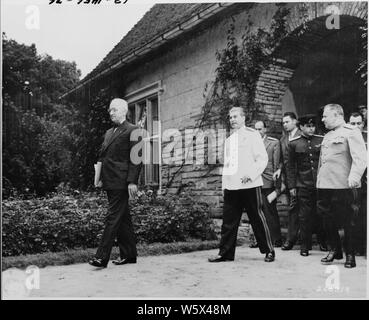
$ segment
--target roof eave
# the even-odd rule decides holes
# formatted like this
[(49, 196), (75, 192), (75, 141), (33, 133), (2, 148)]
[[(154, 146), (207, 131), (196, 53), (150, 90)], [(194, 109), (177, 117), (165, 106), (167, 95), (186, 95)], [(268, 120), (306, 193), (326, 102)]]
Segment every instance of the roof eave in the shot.
[(228, 7), (234, 4), (232, 3), (216, 3), (211, 6), (197, 13), (186, 20), (177, 25), (170, 30), (162, 33), (161, 34), (135, 50), (128, 53), (122, 57), (119, 61), (112, 65), (106, 68), (91, 78), (83, 81), (74, 88), (63, 94), (59, 99), (65, 98), (67, 96), (81, 88), (89, 83), (105, 74), (109, 73), (141, 57), (164, 44), (169, 40), (176, 38), (191, 29), (205, 20), (213, 16)]

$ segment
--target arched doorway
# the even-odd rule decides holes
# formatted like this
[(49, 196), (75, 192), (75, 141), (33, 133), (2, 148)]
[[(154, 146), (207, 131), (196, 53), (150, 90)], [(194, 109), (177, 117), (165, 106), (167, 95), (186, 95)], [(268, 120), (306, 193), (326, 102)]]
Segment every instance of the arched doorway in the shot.
[[(367, 100), (366, 89), (360, 76), (357, 71), (362, 53), (361, 39), (362, 33), (360, 26), (361, 21), (355, 21), (359, 24), (352, 24), (320, 39), (308, 50), (302, 53), (291, 79), (282, 98), (282, 113), (289, 111), (294, 111), (298, 115), (302, 115), (308, 113), (315, 113), (320, 117), (320, 108), (329, 103), (338, 103), (344, 107), (346, 118), (352, 111), (357, 111), (357, 107), (361, 104), (366, 104)], [(324, 131), (323, 127), (320, 123), (319, 129)]]
[[(284, 39), (274, 53), (275, 62), (262, 72), (256, 92), (256, 100), (262, 107), (264, 114), (274, 125), (270, 125), (275, 134), (281, 132), (281, 121), (283, 113), (287, 111), (293, 111), (299, 116), (308, 113), (314, 113), (321, 117), (320, 108), (328, 103), (340, 103), (344, 108), (346, 116), (357, 108), (359, 104), (367, 104), (367, 90), (357, 71), (361, 57), (366, 54), (362, 44), (362, 27), (367, 25), (367, 21), (358, 16), (344, 15), (339, 16), (339, 29), (328, 29), (326, 25), (327, 15), (313, 18), (303, 26), (295, 27), (291, 33)], [(321, 123), (318, 131), (325, 131)], [(310, 15), (315, 16), (312, 10)]]

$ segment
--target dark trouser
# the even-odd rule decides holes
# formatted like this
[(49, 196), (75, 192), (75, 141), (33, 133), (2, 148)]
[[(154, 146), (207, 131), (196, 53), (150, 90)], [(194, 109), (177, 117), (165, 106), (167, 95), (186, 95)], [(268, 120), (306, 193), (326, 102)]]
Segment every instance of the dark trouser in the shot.
[(323, 223), (323, 219), (321, 215), (317, 213), (317, 210), (315, 210), (313, 220), (313, 226), (312, 233), (317, 235), (317, 240), (318, 244), (323, 245), (325, 248), (327, 239), (326, 234)]
[(355, 241), (355, 246), (358, 252), (362, 253), (362, 254), (366, 252), (367, 236), (367, 194), (366, 185), (361, 188), (360, 195), (360, 208), (357, 220), (356, 219), (356, 224), (354, 233)]
[(282, 181), (285, 185), (287, 190), (286, 193), (288, 200), (290, 204), (290, 208), (288, 212), (288, 223), (287, 238), (286, 240), (293, 243), (293, 244), (297, 242), (298, 238), (299, 228), (299, 217), (298, 206), (296, 202), (296, 200), (292, 207), (291, 206), (292, 199), (288, 191), (290, 189), (287, 183), (286, 174), (285, 172), (282, 176)]
[(297, 188), (297, 196), (299, 211), (300, 237), (301, 235), (301, 250), (310, 250), (312, 246), (312, 234), (314, 229), (315, 229), (319, 243), (324, 243), (326, 239), (324, 231), (321, 217), (317, 214), (316, 210), (317, 204), (317, 190), (314, 188)]
[(346, 254), (354, 254), (354, 239), (353, 237), (355, 216), (357, 216), (359, 207), (358, 204), (358, 189), (318, 189), (318, 198), (317, 205), (318, 213), (322, 215), (324, 226), (327, 236), (327, 240), (330, 250), (338, 251), (342, 251), (341, 241), (338, 230), (340, 225), (341, 218), (339, 215), (340, 211), (343, 215), (342, 219), (344, 230), (344, 247)]
[(105, 220), (105, 226), (100, 243), (96, 253), (96, 257), (106, 261), (109, 260), (112, 248), (114, 244), (115, 238), (117, 238), (121, 258), (133, 258), (137, 256), (136, 245), (136, 240), (129, 211), (128, 200), (129, 196), (127, 190), (107, 190), (108, 201), (109, 203), (107, 214)]
[(282, 237), (281, 233), (280, 220), (278, 213), (276, 203), (277, 205), (277, 200), (275, 200), (270, 203), (268, 202), (267, 197), (268, 195), (274, 191), (274, 189), (272, 188), (263, 188), (261, 189), (262, 193), (262, 200), (263, 204), (262, 209), (265, 215), (269, 228), (271, 232), (271, 237), (274, 245), (276, 241), (281, 241)]
[(299, 213), (298, 204), (296, 204), (291, 208), (289, 209), (288, 214), (288, 225), (287, 240), (293, 243), (296, 243), (298, 238), (298, 234), (300, 226), (299, 219)]
[(271, 252), (274, 250), (268, 225), (267, 224), (265, 216), (262, 210), (262, 203), (260, 187), (256, 188), (233, 190), (224, 190), (223, 221), (221, 229), (221, 237), (219, 249), (219, 255), (228, 259), (234, 259), (237, 238), (237, 234), (239, 225), (243, 210), (245, 208), (253, 230), (261, 253), (266, 253)]

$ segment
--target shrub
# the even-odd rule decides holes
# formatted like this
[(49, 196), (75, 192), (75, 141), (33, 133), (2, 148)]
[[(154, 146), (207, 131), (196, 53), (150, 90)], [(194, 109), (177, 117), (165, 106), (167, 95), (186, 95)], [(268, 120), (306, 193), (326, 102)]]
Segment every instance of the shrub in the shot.
[(174, 195), (156, 196), (154, 192), (148, 190), (148, 192), (140, 194), (137, 200), (132, 201), (132, 209), (131, 209), (133, 220), (136, 230), (138, 241), (150, 243), (157, 242), (163, 242), (184, 241), (190, 238), (194, 238), (204, 240), (211, 240), (216, 238), (211, 218), (209, 216), (209, 208), (207, 204), (203, 203), (194, 203), (190, 195)]
[[(2, 244), (3, 256), (9, 256), (40, 253), (49, 251), (54, 252), (78, 248), (92, 248), (97, 247), (102, 233), (107, 205), (106, 196), (102, 193), (81, 193), (77, 192), (73, 194), (60, 191), (48, 198), (23, 200), (17, 199), (3, 201), (3, 240)], [(194, 204), (188, 196), (157, 196), (151, 191), (141, 193), (136, 200), (131, 201), (131, 208), (132, 218), (138, 242), (145, 243), (183, 241), (193, 238), (209, 240), (216, 238), (211, 220), (208, 214), (208, 206), (204, 204)]]

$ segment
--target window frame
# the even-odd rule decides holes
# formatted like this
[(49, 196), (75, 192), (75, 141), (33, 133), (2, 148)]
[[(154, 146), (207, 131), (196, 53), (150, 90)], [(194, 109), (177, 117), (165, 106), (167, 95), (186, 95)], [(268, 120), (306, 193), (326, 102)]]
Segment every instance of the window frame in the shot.
[[(151, 142), (151, 157), (154, 158), (154, 142), (156, 139), (158, 146), (158, 163), (146, 165), (154, 168), (154, 165), (158, 165), (158, 182), (153, 182), (154, 174), (154, 170), (150, 173), (152, 177), (148, 176), (147, 170), (144, 166), (144, 181), (145, 185), (153, 186), (161, 190), (162, 182), (162, 158), (161, 142), (160, 110), (160, 96), (163, 91), (160, 80), (140, 89), (132, 92), (126, 95), (125, 98), (128, 104), (129, 110), (134, 106), (134, 117), (136, 118), (131, 121), (137, 124), (140, 118), (141, 107), (144, 102), (146, 109), (146, 117), (144, 129), (145, 129), (149, 132), (149, 136), (143, 139)], [(156, 98), (157, 102), (157, 118), (158, 126), (156, 134), (153, 131), (152, 103)]]

